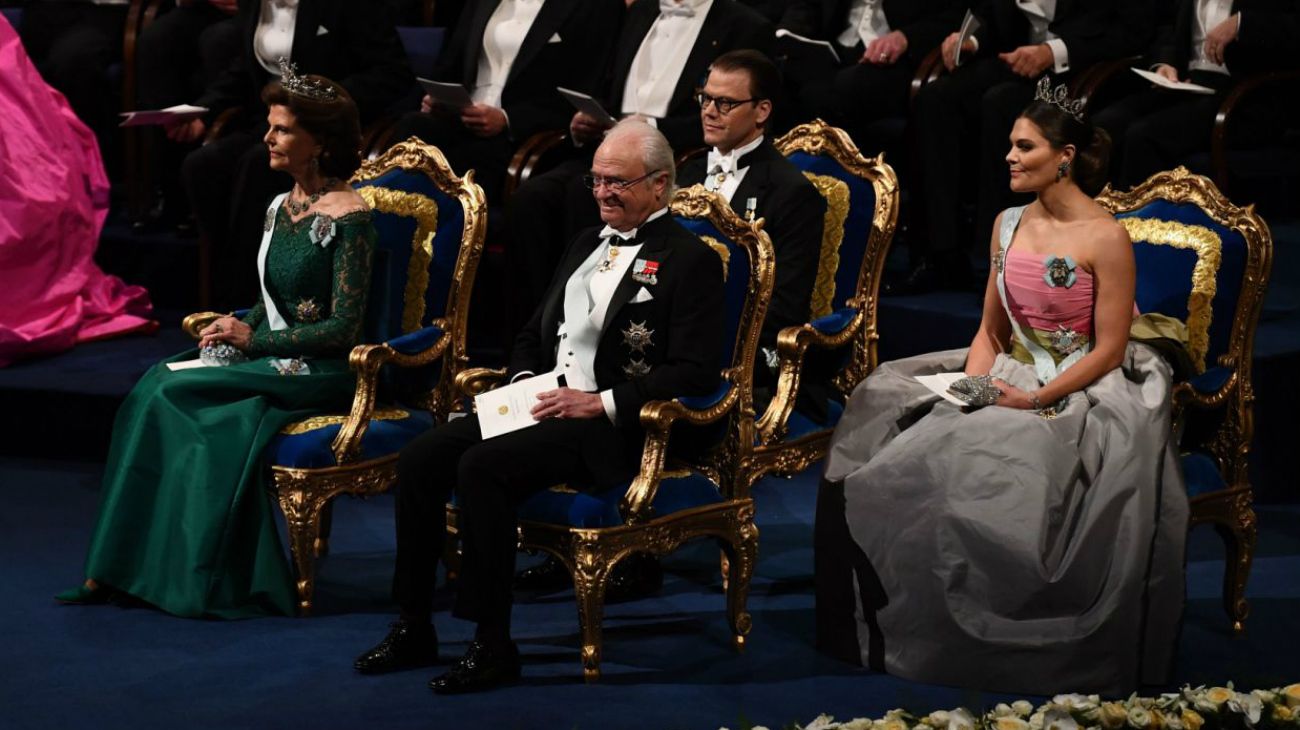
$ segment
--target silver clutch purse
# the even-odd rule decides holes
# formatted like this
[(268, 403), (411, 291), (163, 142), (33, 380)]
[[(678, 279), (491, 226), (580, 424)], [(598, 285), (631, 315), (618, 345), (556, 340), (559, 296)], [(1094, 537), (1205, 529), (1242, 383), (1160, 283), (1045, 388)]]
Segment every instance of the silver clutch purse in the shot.
[(206, 346), (200, 349), (199, 359), (206, 365), (223, 367), (247, 361), (247, 356), (237, 348), (225, 342), (221, 342)]
[(954, 382), (949, 387), (949, 392), (969, 405), (976, 407), (994, 405), (1004, 392), (994, 384), (994, 377), (987, 375), (978, 376), (968, 376)]

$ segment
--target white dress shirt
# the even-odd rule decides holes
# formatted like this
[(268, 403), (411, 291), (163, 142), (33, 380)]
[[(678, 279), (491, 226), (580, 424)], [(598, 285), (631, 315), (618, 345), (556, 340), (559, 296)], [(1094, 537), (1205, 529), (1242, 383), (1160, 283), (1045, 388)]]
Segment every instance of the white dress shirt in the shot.
[(660, 0), (661, 11), (640, 45), (630, 67), (624, 90), (621, 113), (625, 115), (639, 114), (655, 120), (666, 116), (675, 88), (712, 4), (712, 0)]
[(756, 139), (740, 147), (734, 149), (728, 154), (721, 153), (716, 147), (709, 151), (706, 166), (707, 173), (703, 184), (706, 189), (717, 192), (730, 202), (749, 168), (736, 168), (740, 159), (763, 143), (764, 135), (759, 135)]
[(1217, 64), (1210, 60), (1205, 50), (1205, 40), (1208, 32), (1230, 17), (1233, 0), (1197, 0), (1195, 4), (1195, 18), (1192, 26), (1191, 53), (1188, 69), (1226, 74), (1230, 73), (1225, 64)]
[(475, 103), (501, 108), (501, 97), (505, 83), (525, 37), (544, 3), (544, 0), (501, 0), (485, 27), (482, 43), (482, 51), (479, 55), (475, 85), (471, 95)]
[(848, 16), (848, 25), (837, 38), (840, 45), (852, 49), (859, 41), (868, 46), (872, 41), (889, 33), (890, 29), (883, 8), (883, 0), (853, 0)]
[(263, 67), (275, 76), (279, 76), (278, 59), (283, 58), (291, 58), (295, 30), (296, 16), (299, 0), (263, 0), (260, 18), (254, 34), (253, 45), (256, 58)]
[(1032, 44), (1046, 43), (1052, 52), (1054, 62), (1053, 67), (1055, 72), (1062, 73), (1069, 70), (1068, 50), (1064, 42), (1047, 28), (1055, 16), (1056, 0), (1016, 0), (1016, 4), (1029, 21), (1031, 28), (1030, 39)]

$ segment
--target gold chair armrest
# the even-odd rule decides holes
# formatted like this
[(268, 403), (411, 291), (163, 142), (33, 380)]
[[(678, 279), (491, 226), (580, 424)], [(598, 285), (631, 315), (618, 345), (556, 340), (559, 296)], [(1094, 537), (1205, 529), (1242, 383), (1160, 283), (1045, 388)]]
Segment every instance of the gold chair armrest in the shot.
[(221, 313), (207, 311), (203, 312), (193, 313), (184, 318), (181, 325), (182, 330), (198, 341), (200, 337), (200, 332), (218, 318), (232, 315), (229, 313)]
[[(620, 510), (626, 525), (647, 521), (651, 516), (649, 508), (653, 501), (665, 467), (670, 432), (674, 423), (683, 422), (695, 425), (707, 425), (718, 421), (729, 414), (742, 402), (743, 388), (738, 382), (742, 374), (738, 369), (728, 369), (722, 374), (731, 387), (721, 400), (706, 409), (691, 408), (678, 400), (652, 401), (643, 405), (640, 414), (640, 421), (646, 432), (640, 470), (620, 502)], [(752, 428), (742, 422), (740, 438), (752, 441)]]
[(1217, 389), (1211, 392), (1198, 389), (1189, 381), (1178, 382), (1173, 386), (1172, 395), (1175, 412), (1187, 407), (1191, 407), (1203, 410), (1220, 408), (1235, 395), (1241, 381), (1241, 372), (1229, 354), (1219, 357), (1218, 365), (1228, 369), (1229, 375)]
[(465, 369), (456, 375), (454, 384), (456, 392), (471, 397), (481, 394), (504, 384), (507, 374), (507, 368), (480, 368)]
[(811, 346), (823, 349), (835, 349), (849, 344), (861, 331), (865, 324), (867, 308), (860, 303), (851, 301), (848, 306), (855, 306), (857, 311), (852, 320), (840, 331), (832, 335), (824, 334), (808, 323), (802, 325), (784, 328), (778, 335), (777, 345), (778, 363), (778, 380), (775, 392), (767, 408), (757, 422), (756, 427), (759, 446), (767, 446), (775, 443), (785, 436), (788, 420), (796, 401), (805, 353)]
[(443, 357), (451, 342), (451, 336), (446, 331), (444, 322), (436, 320), (429, 325), (443, 328), (443, 334), (431, 347), (413, 354), (402, 354), (387, 344), (365, 344), (354, 347), (349, 356), (349, 364), (357, 379), (352, 406), (349, 414), (331, 445), (337, 464), (342, 465), (355, 460), (359, 455), (362, 440), (372, 417), (378, 385), (378, 376), (382, 367), (389, 364), (401, 367), (418, 367), (427, 365)]

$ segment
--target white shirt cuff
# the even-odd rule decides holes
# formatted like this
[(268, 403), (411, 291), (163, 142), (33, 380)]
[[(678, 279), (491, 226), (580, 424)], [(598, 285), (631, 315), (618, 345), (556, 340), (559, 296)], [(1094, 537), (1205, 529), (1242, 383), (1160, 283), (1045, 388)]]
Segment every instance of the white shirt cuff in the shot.
[(510, 384), (526, 378), (531, 377), (536, 374), (532, 371), (526, 371), (526, 370), (518, 373), (510, 379)]
[(600, 392), (600, 395), (606, 416), (612, 424), (616, 424), (616, 417), (617, 413), (615, 401), (611, 388)]
[(1054, 59), (1054, 71), (1058, 73), (1063, 73), (1069, 70), (1069, 65), (1068, 50), (1063, 40), (1057, 39), (1045, 41), (1051, 51)]

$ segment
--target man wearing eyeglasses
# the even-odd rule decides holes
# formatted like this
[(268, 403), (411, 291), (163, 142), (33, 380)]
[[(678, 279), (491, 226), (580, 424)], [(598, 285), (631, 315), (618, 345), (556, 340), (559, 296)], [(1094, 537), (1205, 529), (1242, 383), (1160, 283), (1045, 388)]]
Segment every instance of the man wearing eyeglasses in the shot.
[(470, 692), (514, 682), (520, 675), (519, 653), (509, 633), (517, 532), (516, 504), (557, 483), (596, 492), (625, 485), (637, 472), (644, 435), (638, 418), (642, 405), (651, 400), (710, 393), (717, 386), (724, 336), (722, 269), (718, 255), (668, 215), (667, 203), (675, 182), (674, 154), (662, 134), (643, 122), (629, 119), (614, 127), (596, 151), (587, 179), (605, 226), (582, 231), (570, 245), (540, 307), (517, 338), (508, 371), (512, 382), (539, 373), (562, 373), (565, 386), (542, 393), (532, 411), (535, 425), (483, 441), (476, 415), (453, 420), (417, 438), (401, 452), (398, 464), (397, 547), (394, 592), (402, 614), (382, 643), (358, 657), (354, 667), (361, 673), (380, 673), (434, 664), (438, 642), (430, 620), (437, 564), (445, 539), (445, 506), (454, 486), (458, 493), (463, 554), (454, 615), (477, 622), (475, 638), (464, 657), (429, 685), (438, 694)]

